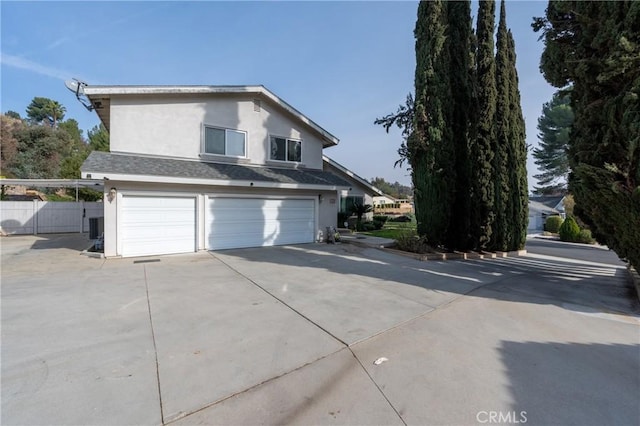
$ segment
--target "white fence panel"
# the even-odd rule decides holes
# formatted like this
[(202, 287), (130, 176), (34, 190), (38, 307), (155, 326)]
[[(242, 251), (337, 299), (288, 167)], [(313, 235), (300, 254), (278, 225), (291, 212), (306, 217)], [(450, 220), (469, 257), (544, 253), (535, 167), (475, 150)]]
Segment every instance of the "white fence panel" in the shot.
[(46, 202), (36, 200), (32, 201), (0, 201), (0, 227), (6, 234), (20, 234), (89, 232), (88, 218), (103, 216), (103, 203), (97, 202)]
[(60, 233), (81, 232), (82, 220), (82, 203), (68, 202), (42, 202), (37, 213), (37, 233)]
[(33, 234), (35, 233), (37, 204), (32, 201), (2, 201), (0, 204), (0, 226), (3, 231), (8, 234)]

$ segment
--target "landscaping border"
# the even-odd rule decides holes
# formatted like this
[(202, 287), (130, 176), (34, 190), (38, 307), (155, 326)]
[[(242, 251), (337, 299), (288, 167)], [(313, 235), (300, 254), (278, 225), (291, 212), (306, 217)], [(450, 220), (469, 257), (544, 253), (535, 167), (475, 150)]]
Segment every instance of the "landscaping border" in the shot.
[(438, 261), (455, 260), (466, 260), (489, 259), (523, 256), (527, 254), (527, 250), (522, 250), (507, 252), (485, 252), (481, 253), (473, 252), (432, 253), (421, 254), (403, 251), (390, 248), (380, 247), (385, 251), (407, 257), (422, 261), (434, 260)]

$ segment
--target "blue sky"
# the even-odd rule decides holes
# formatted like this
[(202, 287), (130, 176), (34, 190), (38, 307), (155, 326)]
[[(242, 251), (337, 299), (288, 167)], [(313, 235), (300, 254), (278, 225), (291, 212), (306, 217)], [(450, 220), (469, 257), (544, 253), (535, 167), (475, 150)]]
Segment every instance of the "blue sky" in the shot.
[[(407, 184), (411, 183), (409, 173), (404, 169), (394, 167), (401, 138), (398, 130), (388, 134), (372, 122), (378, 117), (394, 111), (412, 89), (415, 64), (413, 31), (416, 19), (417, 1), (379, 2), (15, 2), (1, 1), (1, 111), (15, 110), (22, 115), (33, 96), (53, 98), (67, 107), (67, 118), (75, 118), (85, 132), (100, 122), (96, 115), (84, 109), (62, 82), (75, 76), (91, 84), (160, 84), (203, 84), (207, 85), (262, 84), (340, 139), (340, 145), (326, 150), (326, 154), (367, 179), (377, 176)], [(537, 145), (536, 123), (544, 102), (550, 100), (554, 90), (540, 75), (538, 65), (543, 46), (530, 26), (533, 16), (543, 16), (547, 3), (542, 1), (507, 1), (507, 21), (515, 39), (523, 111), (527, 124), (527, 143)], [(529, 187), (534, 185), (535, 166), (529, 157)], [(477, 15), (477, 5), (474, 1), (471, 12)]]

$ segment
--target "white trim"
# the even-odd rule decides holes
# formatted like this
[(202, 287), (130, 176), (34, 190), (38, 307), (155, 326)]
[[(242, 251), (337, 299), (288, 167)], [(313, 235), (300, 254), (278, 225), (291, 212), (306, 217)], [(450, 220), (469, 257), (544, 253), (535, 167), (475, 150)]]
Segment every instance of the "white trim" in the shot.
[(334, 191), (344, 187), (329, 185), (297, 184), (258, 181), (240, 180), (225, 180), (198, 178), (189, 178), (161, 176), (122, 174), (86, 171), (88, 172), (82, 172), (83, 177), (88, 174), (102, 176), (106, 180), (106, 184), (109, 185), (109, 180), (131, 182), (138, 182), (172, 184), (198, 185), (215, 186), (255, 188), (299, 189)]

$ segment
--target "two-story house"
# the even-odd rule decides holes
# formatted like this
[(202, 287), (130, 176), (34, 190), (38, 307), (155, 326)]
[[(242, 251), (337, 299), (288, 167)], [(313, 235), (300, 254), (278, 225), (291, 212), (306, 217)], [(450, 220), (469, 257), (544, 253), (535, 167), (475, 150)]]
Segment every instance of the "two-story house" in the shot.
[(82, 178), (104, 179), (104, 256), (138, 256), (313, 242), (321, 239), (327, 226), (336, 226), (341, 194), (353, 185), (337, 175), (323, 170), (323, 149), (337, 145), (340, 140), (262, 86), (89, 86), (82, 89), (110, 134), (110, 152), (93, 152), (82, 166)]

